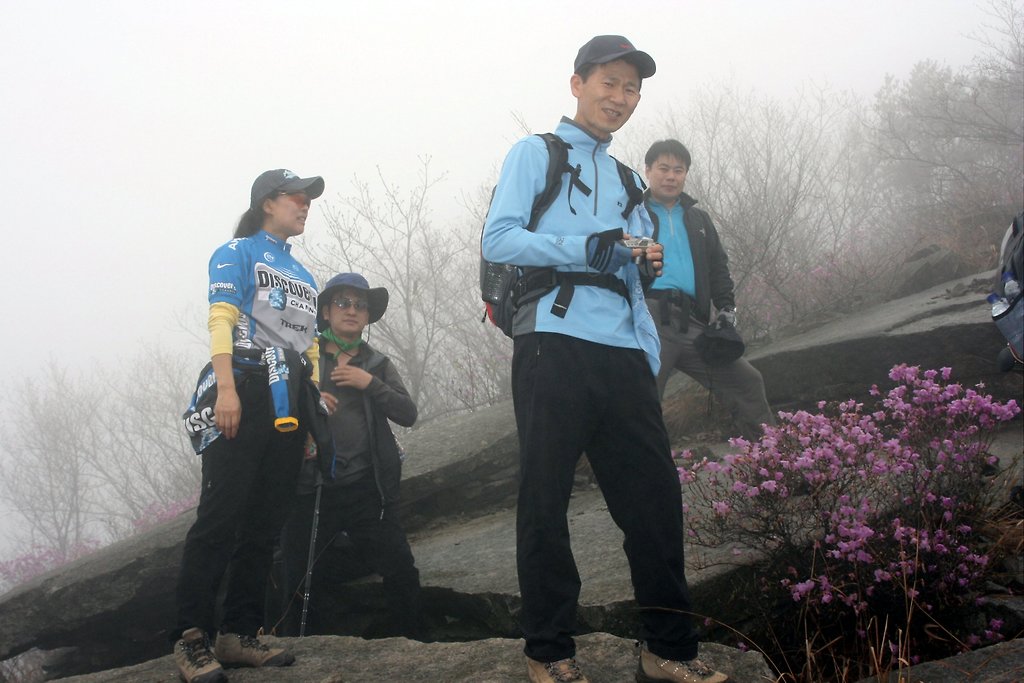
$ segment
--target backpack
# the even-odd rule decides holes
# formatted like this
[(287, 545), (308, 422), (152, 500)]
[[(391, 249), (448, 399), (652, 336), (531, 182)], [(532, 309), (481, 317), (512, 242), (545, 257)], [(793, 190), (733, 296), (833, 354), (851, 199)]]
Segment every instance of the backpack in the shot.
[[(995, 271), (994, 293), (1007, 299), (1007, 310), (993, 317), (994, 322), (1007, 341), (1007, 348), (1001, 353), (999, 367), (1005, 371), (1014, 367), (1014, 363), (1024, 363), (1024, 293), (1020, 292), (1021, 283), (1024, 278), (1024, 211), (1014, 218), (1001, 243), (999, 265)], [(1007, 275), (1016, 282), (1018, 291), (1015, 295), (1006, 290), (1003, 277)]]
[[(486, 306), (481, 322), (489, 320), (511, 339), (514, 315), (519, 306), (536, 300), (561, 284), (567, 285), (568, 295), (554, 314), (564, 317), (571, 295), (571, 287), (577, 284), (603, 287), (617, 292), (628, 298), (623, 282), (610, 274), (564, 273), (547, 267), (525, 268), (514, 265), (493, 263), (484, 259), (481, 251), (480, 266), (481, 297)], [(593, 192), (579, 177), (581, 167), (568, 164), (569, 144), (553, 133), (538, 134), (545, 144), (549, 156), (544, 188), (535, 196), (531, 209), (530, 217), (525, 229), (534, 232), (541, 217), (554, 201), (562, 187), (562, 174), (569, 174), (573, 186), (587, 197)], [(637, 186), (635, 173), (628, 167), (613, 157), (618, 173), (629, 198), (621, 215), (625, 219), (643, 200), (643, 193), (646, 187), (641, 181), (642, 188)], [(481, 231), (481, 243), (483, 234), (483, 225)]]

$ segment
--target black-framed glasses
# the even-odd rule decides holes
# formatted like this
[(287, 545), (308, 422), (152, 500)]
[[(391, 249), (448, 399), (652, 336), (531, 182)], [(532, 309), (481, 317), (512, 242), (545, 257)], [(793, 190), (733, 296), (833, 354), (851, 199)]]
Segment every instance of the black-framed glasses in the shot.
[(368, 309), (369, 304), (367, 300), (352, 299), (345, 297), (339, 297), (332, 300), (332, 304), (342, 310), (345, 310), (353, 306), (358, 311), (363, 311)]

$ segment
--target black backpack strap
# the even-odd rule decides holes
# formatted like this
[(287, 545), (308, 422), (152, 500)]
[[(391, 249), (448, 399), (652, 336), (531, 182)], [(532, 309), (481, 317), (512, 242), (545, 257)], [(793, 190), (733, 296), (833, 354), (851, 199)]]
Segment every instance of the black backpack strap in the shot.
[(637, 184), (637, 175), (632, 169), (621, 162), (617, 158), (612, 157), (615, 162), (620, 179), (627, 193), (628, 199), (626, 206), (621, 215), (625, 220), (635, 208), (643, 202), (643, 198), (646, 187), (645, 183), (641, 179), (639, 187)]
[[(601, 287), (615, 292), (629, 300), (629, 295), (624, 282), (610, 274), (563, 272), (556, 271), (552, 268), (522, 268), (523, 273), (513, 289), (512, 299), (517, 308), (539, 298), (558, 286), (560, 290), (552, 306), (552, 314), (564, 318), (576, 285)], [(585, 196), (589, 196), (593, 190), (580, 179), (581, 167), (568, 164), (568, 151), (571, 146), (555, 134), (549, 133), (537, 134), (545, 143), (549, 158), (544, 187), (534, 200), (526, 230), (535, 231), (540, 218), (551, 205), (561, 190), (563, 175), (568, 173), (570, 180), (567, 190), (570, 212), (576, 213), (571, 203), (571, 194), (574, 188)], [(637, 177), (630, 168), (615, 159), (619, 176), (629, 198), (622, 215), (625, 219), (643, 199), (643, 190), (637, 186)]]
[(571, 166), (568, 162), (568, 150), (571, 146), (554, 133), (549, 133), (536, 134), (545, 142), (549, 159), (544, 188), (535, 198), (531, 211), (530, 221), (526, 227), (529, 231), (534, 231), (541, 216), (551, 205), (561, 189), (563, 174), (568, 174), (570, 178), (570, 183), (567, 190), (570, 210), (575, 215), (575, 210), (571, 204), (571, 194), (574, 187), (588, 197), (593, 191), (580, 178), (581, 166)]

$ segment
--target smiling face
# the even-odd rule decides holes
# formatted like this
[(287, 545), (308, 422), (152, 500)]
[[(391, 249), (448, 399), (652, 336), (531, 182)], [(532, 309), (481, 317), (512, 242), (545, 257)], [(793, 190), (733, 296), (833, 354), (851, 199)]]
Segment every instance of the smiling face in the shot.
[(640, 99), (641, 80), (636, 66), (622, 59), (603, 64), (597, 65), (585, 80), (578, 74), (573, 75), (570, 82), (572, 93), (578, 100), (577, 109), (574, 121), (600, 140), (606, 140), (626, 123), (635, 109)]
[(651, 198), (663, 205), (673, 206), (684, 188), (688, 169), (684, 161), (672, 155), (664, 154), (656, 159), (653, 164), (645, 167), (645, 171)]
[(291, 193), (280, 193), (263, 201), (264, 218), (263, 229), (276, 237), (285, 240), (303, 233), (310, 206), (310, 198), (302, 191)]

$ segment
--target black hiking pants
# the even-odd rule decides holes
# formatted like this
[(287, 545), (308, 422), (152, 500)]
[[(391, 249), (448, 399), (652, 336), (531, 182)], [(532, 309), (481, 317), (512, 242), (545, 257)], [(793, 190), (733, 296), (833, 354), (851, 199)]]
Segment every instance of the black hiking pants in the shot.
[[(421, 585), (413, 554), (399, 519), (396, 505), (384, 505), (372, 473), (368, 471), (366, 476), (350, 484), (325, 484), (322, 491), (314, 563), (311, 574), (307, 634), (329, 633), (336, 618), (324, 610), (336, 601), (344, 582), (356, 577), (346, 577), (341, 569), (347, 559), (366, 559), (364, 566), (381, 576), (387, 614), (383, 616), (383, 634), (422, 639)], [(281, 535), (281, 588), (283, 600), (283, 613), (278, 626), (278, 635), (295, 636), (299, 634), (316, 493), (299, 495)]]
[[(284, 434), (274, 428), (266, 375), (250, 373), (241, 377), (237, 388), (242, 405), (241, 423), (237, 435), (230, 440), (222, 436), (209, 445), (202, 455), (202, 486), (196, 519), (186, 537), (177, 587), (178, 619), (171, 639), (177, 639), (184, 630), (198, 626), (213, 636), (218, 628), (223, 632), (255, 636), (264, 623), (264, 595), (276, 540), (294, 498), (306, 434), (303, 428)], [(222, 617), (217, 624), (217, 592), (226, 573), (227, 578)]]
[(695, 658), (699, 642), (687, 613), (691, 608), (684, 570), (681, 490), (661, 412), (655, 379), (642, 351), (607, 346), (559, 334), (536, 333), (515, 337), (512, 373), (513, 393), (520, 447), (520, 483), (517, 512), (517, 567), (522, 600), (521, 625), (524, 632), (526, 656), (545, 663), (576, 655), (573, 637), (581, 581), (570, 546), (567, 512), (577, 461), (585, 451), (613, 519), (625, 536), (623, 546), (628, 559), (635, 598), (640, 609), (641, 637), (655, 655), (678, 661)]

